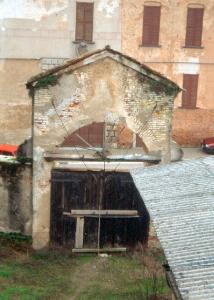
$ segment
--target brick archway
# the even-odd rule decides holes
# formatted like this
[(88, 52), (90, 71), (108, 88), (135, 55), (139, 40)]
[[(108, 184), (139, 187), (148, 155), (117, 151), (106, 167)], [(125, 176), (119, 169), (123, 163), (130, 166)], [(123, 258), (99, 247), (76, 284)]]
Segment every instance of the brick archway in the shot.
[[(76, 130), (65, 138), (60, 147), (80, 147), (84, 148), (91, 147), (106, 147), (108, 143), (105, 143), (106, 139), (110, 138), (111, 136), (116, 139), (118, 148), (133, 148), (138, 147), (142, 148), (146, 151), (148, 151), (143, 141), (138, 134), (133, 133), (126, 125), (122, 124), (112, 124), (110, 125), (104, 122), (94, 122), (84, 126)], [(112, 127), (115, 129), (108, 129)]]

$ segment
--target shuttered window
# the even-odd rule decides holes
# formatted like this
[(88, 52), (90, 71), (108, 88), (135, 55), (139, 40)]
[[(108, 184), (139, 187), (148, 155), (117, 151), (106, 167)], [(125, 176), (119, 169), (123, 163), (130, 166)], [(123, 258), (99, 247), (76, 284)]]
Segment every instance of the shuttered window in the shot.
[(202, 37), (203, 21), (204, 9), (202, 8), (188, 8), (187, 16), (186, 35), (185, 46), (188, 47), (201, 47)]
[(182, 108), (187, 108), (192, 109), (196, 108), (197, 98), (198, 84), (198, 80), (199, 76), (197, 75), (187, 74), (183, 74), (183, 88), (184, 90), (182, 96)]
[(77, 2), (76, 5), (76, 41), (81, 41), (92, 42), (93, 36), (93, 3), (89, 3)]
[(143, 35), (142, 42), (143, 46), (157, 46), (159, 45), (159, 41), (160, 21), (160, 17), (161, 7), (159, 6), (144, 6), (143, 26)]

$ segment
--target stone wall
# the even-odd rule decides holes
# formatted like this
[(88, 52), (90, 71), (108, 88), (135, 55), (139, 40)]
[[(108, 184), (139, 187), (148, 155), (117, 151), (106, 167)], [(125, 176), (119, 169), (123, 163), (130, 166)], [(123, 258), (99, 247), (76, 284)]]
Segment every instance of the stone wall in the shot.
[(28, 235), (32, 235), (32, 196), (31, 187), (32, 189), (31, 180), (32, 179), (31, 172), (31, 166), (20, 166), (8, 164), (1, 164), (0, 167), (0, 225), (0, 231), (7, 231), (5, 232), (14, 231), (21, 232)]

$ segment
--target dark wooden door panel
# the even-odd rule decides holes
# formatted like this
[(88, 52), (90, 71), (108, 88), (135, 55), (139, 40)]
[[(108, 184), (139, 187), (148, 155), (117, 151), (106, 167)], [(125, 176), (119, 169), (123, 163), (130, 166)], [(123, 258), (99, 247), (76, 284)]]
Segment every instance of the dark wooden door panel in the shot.
[[(142, 218), (123, 220), (119, 218), (113, 219), (101, 219), (101, 236), (100, 240), (102, 248), (108, 244), (119, 244), (123, 245), (133, 243), (140, 241), (142, 242), (147, 239), (149, 217), (142, 200), (138, 192), (135, 187), (131, 177), (128, 173), (105, 172), (69, 172), (53, 171), (52, 176), (51, 211), (51, 239), (52, 243), (56, 243), (62, 245), (68, 245), (73, 247), (75, 238), (76, 222), (74, 218), (66, 217), (62, 212), (69, 212), (73, 209), (92, 209), (96, 210), (100, 209), (111, 210), (137, 210), (139, 215), (142, 215)], [(97, 243), (98, 218), (85, 218), (84, 245), (88, 247), (95, 247)], [(103, 191), (101, 191), (102, 187), (101, 181), (105, 182)]]

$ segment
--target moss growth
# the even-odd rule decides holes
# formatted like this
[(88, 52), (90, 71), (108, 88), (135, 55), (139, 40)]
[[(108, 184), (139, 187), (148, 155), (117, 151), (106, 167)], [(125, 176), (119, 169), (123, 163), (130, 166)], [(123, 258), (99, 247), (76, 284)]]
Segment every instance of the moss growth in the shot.
[(26, 243), (30, 245), (31, 245), (32, 241), (32, 237), (31, 236), (23, 235), (22, 233), (12, 232), (8, 233), (2, 232), (0, 232), (0, 240), (1, 244), (5, 244), (10, 245), (12, 244), (13, 246), (17, 245), (21, 245), (22, 243)]
[(43, 77), (38, 80), (35, 86), (36, 90), (37, 89), (45, 88), (49, 86), (53, 86), (57, 84), (58, 77), (55, 75), (50, 75)]
[(22, 156), (19, 156), (15, 159), (21, 164), (32, 163), (32, 158), (30, 158)]
[(150, 80), (149, 83), (152, 91), (157, 92), (155, 93), (160, 94), (164, 93), (168, 96), (176, 95), (178, 93), (179, 89), (179, 87), (175, 85), (171, 85), (167, 84), (166, 86), (165, 82), (161, 81)]

